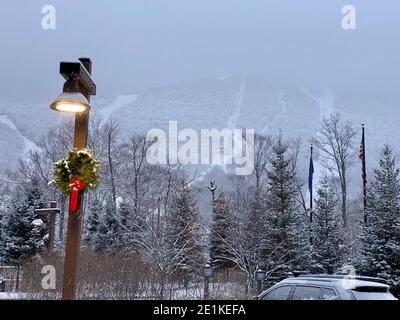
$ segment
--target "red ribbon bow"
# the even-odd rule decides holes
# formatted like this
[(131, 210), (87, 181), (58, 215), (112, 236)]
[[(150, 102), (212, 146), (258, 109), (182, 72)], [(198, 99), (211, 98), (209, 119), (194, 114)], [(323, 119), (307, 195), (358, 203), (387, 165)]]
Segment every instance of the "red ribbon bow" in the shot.
[(78, 203), (78, 199), (79, 191), (83, 190), (85, 187), (84, 183), (83, 181), (79, 181), (75, 179), (71, 179), (70, 184), (70, 185), (72, 188), (71, 194), (70, 197), (70, 206), (69, 208), (70, 212), (74, 213), (77, 211)]

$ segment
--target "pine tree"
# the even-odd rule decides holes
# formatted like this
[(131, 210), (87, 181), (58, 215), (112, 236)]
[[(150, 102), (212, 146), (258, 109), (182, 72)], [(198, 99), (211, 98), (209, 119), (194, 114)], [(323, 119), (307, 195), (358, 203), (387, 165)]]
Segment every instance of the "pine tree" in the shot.
[(296, 202), (297, 191), (296, 186), (296, 173), (295, 164), (289, 152), (289, 148), (280, 135), (273, 147), (270, 163), (271, 167), (267, 175), (268, 189), (267, 197), (268, 207), (268, 218), (274, 244), (276, 255), (284, 257), (281, 263), (280, 272), (282, 276), (294, 271), (301, 272), (308, 272), (311, 260), (310, 251), (308, 220), (301, 213)]
[(250, 290), (254, 288), (255, 282), (256, 271), (261, 268), (269, 272), (279, 263), (273, 253), (275, 243), (272, 238), (271, 228), (269, 227), (265, 205), (260, 188), (255, 187), (252, 181), (243, 177), (239, 177), (237, 180), (236, 191), (232, 198), (232, 226), (228, 233), (229, 238), (228, 245), (229, 254), (238, 268), (245, 272), (246, 276), (246, 294)]
[(363, 246), (362, 253), (363, 257), (362, 266), (362, 270), (366, 275), (382, 277), (387, 279), (392, 288), (395, 295), (400, 296), (400, 189), (399, 175), (400, 171), (397, 167), (396, 160), (390, 145), (385, 145), (382, 154), (379, 165), (374, 171), (374, 178), (368, 191), (367, 208), (367, 215), (368, 219), (363, 231)]
[(120, 225), (120, 231), (118, 235), (119, 246), (120, 244), (119, 250), (131, 253), (139, 250), (138, 244), (140, 236), (141, 228), (145, 228), (144, 221), (134, 214), (134, 209), (126, 200), (122, 199), (119, 204), (117, 210), (117, 214)]
[(95, 249), (100, 225), (100, 218), (102, 215), (102, 202), (97, 195), (94, 195), (89, 204), (89, 207), (86, 214), (86, 217), (84, 233), (84, 240), (87, 247), (91, 249)]
[(129, 228), (131, 225), (131, 214), (133, 210), (131, 208), (128, 203), (124, 200), (122, 200), (119, 204), (117, 211), (118, 211), (118, 216), (120, 217), (121, 225), (126, 228)]
[(229, 201), (227, 197), (222, 194), (214, 201), (213, 210), (213, 220), (211, 225), (210, 244), (210, 254), (211, 264), (217, 269), (223, 269), (227, 268), (232, 267), (232, 262), (228, 259), (230, 258), (230, 254), (226, 243), (229, 239), (230, 233), (232, 229), (232, 215), (229, 206)]
[(120, 222), (117, 216), (116, 208), (115, 204), (111, 198), (108, 198), (103, 209), (102, 215), (100, 218), (100, 222), (97, 234), (97, 237), (95, 247), (95, 251), (101, 252), (112, 251), (120, 246), (120, 227), (119, 229)]
[[(11, 200), (11, 204), (8, 210), (8, 215), (3, 221), (3, 229), (2, 233), (3, 247), (2, 260), (7, 264), (19, 266), (29, 259), (42, 252), (45, 247), (45, 236), (48, 231), (48, 222), (46, 217), (35, 214), (34, 210), (43, 208), (47, 205), (43, 197), (40, 190), (39, 184), (37, 178), (22, 184), (18, 186)], [(44, 223), (40, 226), (35, 227), (31, 223), (37, 219), (41, 219)]]
[(195, 275), (199, 275), (204, 264), (204, 258), (202, 240), (198, 218), (199, 213), (196, 203), (192, 197), (188, 189), (185, 185), (174, 195), (168, 218), (168, 223), (169, 227), (168, 234), (168, 240), (170, 247), (174, 249), (174, 258), (177, 262), (178, 266), (178, 273), (184, 277), (186, 284)]
[(323, 176), (320, 182), (320, 186), (317, 192), (318, 197), (315, 202), (315, 209), (314, 214), (315, 218), (313, 228), (313, 250), (314, 262), (315, 264), (313, 268), (315, 272), (332, 274), (340, 268), (343, 262), (344, 247), (343, 244), (343, 231), (339, 206), (339, 199), (332, 186), (327, 176)]

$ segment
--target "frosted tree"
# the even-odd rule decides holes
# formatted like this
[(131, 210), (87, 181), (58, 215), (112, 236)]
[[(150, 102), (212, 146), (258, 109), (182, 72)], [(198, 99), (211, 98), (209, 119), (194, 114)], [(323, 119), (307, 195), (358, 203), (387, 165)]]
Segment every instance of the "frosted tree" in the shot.
[(107, 185), (109, 192), (111, 195), (115, 210), (117, 205), (116, 201), (117, 195), (117, 182), (119, 170), (121, 163), (121, 158), (119, 155), (120, 150), (118, 142), (119, 138), (119, 125), (111, 117), (104, 125), (102, 128), (103, 134), (103, 150), (104, 154), (102, 164), (102, 177), (103, 183)]
[(266, 273), (267, 279), (283, 276), (294, 268), (299, 269), (296, 262), (304, 269), (305, 261), (307, 261), (308, 235), (305, 216), (299, 214), (297, 208), (297, 186), (295, 182), (296, 173), (295, 166), (296, 153), (283, 141), (281, 136), (274, 142), (271, 151), (271, 140), (258, 135), (255, 144), (255, 167), (258, 171), (249, 177), (233, 177), (233, 183), (235, 190), (231, 196), (232, 223), (229, 238), (224, 242), (229, 253), (229, 259), (236, 264), (239, 269), (246, 273), (246, 292), (254, 288), (256, 271), (262, 268)]
[(214, 201), (213, 208), (213, 213), (211, 226), (210, 241), (210, 254), (211, 264), (217, 269), (224, 269), (232, 267), (232, 263), (230, 259), (230, 254), (228, 249), (226, 243), (229, 237), (229, 233), (232, 228), (232, 219), (233, 219), (231, 210), (229, 206), (229, 200), (223, 193)]
[(343, 224), (345, 228), (347, 225), (347, 172), (351, 164), (354, 163), (355, 155), (355, 151), (352, 147), (354, 138), (357, 133), (351, 123), (343, 121), (339, 113), (335, 113), (328, 118), (324, 119), (319, 132), (317, 139), (314, 140), (320, 159), (321, 164), (327, 169), (339, 177), (341, 194), (341, 209)]
[[(7, 210), (7, 216), (3, 221), (2, 235), (3, 241), (2, 260), (7, 264), (15, 265), (19, 266), (37, 254), (41, 253), (45, 246), (45, 236), (48, 232), (47, 227), (48, 222), (45, 216), (39, 216), (33, 211), (36, 209), (45, 208), (46, 202), (42, 196), (37, 178), (32, 180), (23, 182), (16, 189), (11, 201), (11, 205)], [(32, 222), (37, 219), (42, 219), (44, 224), (35, 227)]]
[(113, 251), (120, 246), (121, 235), (120, 222), (118, 218), (117, 213), (114, 201), (110, 195), (107, 199), (102, 211), (102, 217), (101, 215), (96, 239), (95, 250), (102, 252), (109, 251)]
[(254, 138), (254, 169), (252, 174), (254, 177), (256, 190), (260, 190), (265, 186), (266, 176), (268, 168), (269, 156), (273, 144), (273, 140), (271, 137), (267, 136), (256, 134)]
[(175, 194), (172, 199), (171, 207), (168, 216), (167, 221), (169, 225), (169, 232), (168, 240), (171, 245), (179, 250), (180, 260), (179, 273), (181, 273), (185, 279), (185, 281), (189, 281), (194, 276), (200, 274), (204, 263), (204, 256), (202, 240), (202, 235), (200, 229), (197, 204), (192, 197), (188, 188), (187, 185), (183, 185)]
[(129, 253), (138, 252), (139, 248), (137, 244), (140, 236), (141, 231), (145, 226), (143, 220), (142, 214), (134, 214), (133, 206), (129, 204), (126, 200), (122, 199), (118, 205), (117, 211), (117, 215), (119, 222), (119, 226), (120, 230), (118, 231), (119, 241), (120, 246), (119, 250)]
[(123, 227), (127, 227), (129, 225), (131, 213), (131, 209), (128, 203), (124, 200), (122, 200), (119, 204), (117, 210), (118, 214), (121, 224)]
[(232, 222), (230, 224), (230, 228), (226, 231), (229, 235), (227, 239), (221, 237), (220, 239), (224, 242), (228, 253), (227, 258), (246, 274), (246, 293), (254, 288), (256, 271), (260, 268), (265, 268), (267, 264), (266, 252), (271, 248), (272, 244), (269, 230), (264, 210), (259, 210), (257, 204), (258, 200), (255, 196), (253, 181), (249, 181), (248, 177), (233, 177), (235, 189), (231, 197)]
[(124, 228), (126, 231), (127, 247), (137, 249), (141, 257), (147, 263), (152, 280), (151, 291), (153, 295), (165, 299), (167, 294), (171, 294), (172, 287), (177, 279), (184, 280), (187, 284), (192, 277), (200, 272), (203, 265), (203, 254), (202, 241), (203, 235), (200, 231), (198, 220), (198, 211), (196, 205), (187, 187), (182, 188), (182, 182), (185, 175), (179, 166), (168, 165), (157, 168), (157, 175), (151, 175), (147, 176), (150, 182), (149, 197), (156, 199), (155, 203), (148, 201), (140, 203), (143, 213), (136, 215), (133, 208), (132, 230)]
[(315, 202), (315, 218), (313, 226), (313, 252), (315, 265), (313, 266), (314, 272), (332, 274), (340, 268), (343, 262), (343, 256), (345, 252), (343, 242), (343, 230), (341, 220), (338, 195), (336, 193), (328, 176), (324, 175), (320, 181)]
[(115, 161), (118, 163), (119, 179), (118, 178), (119, 195), (131, 206), (133, 215), (137, 216), (140, 214), (150, 206), (155, 206), (157, 197), (153, 197), (152, 193), (155, 188), (156, 181), (154, 178), (158, 175), (161, 179), (162, 173), (159, 166), (151, 165), (146, 160), (147, 151), (152, 142), (146, 140), (146, 135), (134, 135), (127, 141), (125, 141), (118, 146), (119, 150), (118, 159)]
[(103, 205), (101, 199), (96, 194), (90, 199), (88, 207), (85, 213), (84, 237), (84, 241), (87, 247), (93, 250), (96, 246), (100, 225), (100, 218), (102, 217)]
[(393, 289), (393, 293), (399, 296), (400, 294), (400, 193), (399, 169), (391, 147), (385, 144), (378, 166), (374, 171), (374, 175), (368, 193), (368, 205), (367, 210), (368, 218), (367, 223), (364, 228), (362, 240), (363, 244), (362, 254), (363, 258), (361, 268), (366, 275), (375, 276), (386, 278)]
[(268, 191), (266, 200), (268, 204), (268, 220), (271, 234), (275, 247), (280, 249), (276, 250), (277, 256), (285, 256), (284, 263), (280, 265), (280, 273), (284, 275), (285, 273), (294, 271), (305, 272), (310, 269), (310, 256), (309, 231), (307, 217), (298, 206), (297, 197), (297, 186), (295, 162), (288, 145), (280, 135), (277, 139), (273, 147), (270, 163), (271, 168), (268, 173)]

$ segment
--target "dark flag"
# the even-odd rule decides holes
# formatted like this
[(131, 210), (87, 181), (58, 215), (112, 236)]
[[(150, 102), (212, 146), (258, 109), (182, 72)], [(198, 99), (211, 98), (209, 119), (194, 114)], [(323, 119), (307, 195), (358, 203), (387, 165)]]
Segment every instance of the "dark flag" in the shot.
[(366, 207), (366, 185), (367, 183), (365, 153), (365, 131), (364, 124), (362, 124), (362, 136), (360, 146), (359, 158), (361, 161), (362, 178), (363, 184), (363, 195), (364, 215), (364, 222), (366, 222), (367, 221), (366, 212), (365, 213)]
[(362, 168), (361, 166), (362, 172), (362, 176), (363, 182), (365, 185), (367, 181), (365, 163), (365, 141), (364, 132), (364, 128), (363, 126), (362, 133), (362, 137), (360, 145), (359, 159), (360, 159), (362, 163)]
[(312, 195), (313, 189), (313, 181), (314, 167), (313, 165), (312, 152), (310, 156), (309, 169), (308, 186), (309, 191), (310, 195)]
[(313, 157), (313, 147), (311, 144), (310, 151), (310, 157), (309, 168), (308, 187), (310, 195), (310, 222), (312, 222), (312, 217), (313, 199), (313, 176), (314, 172)]

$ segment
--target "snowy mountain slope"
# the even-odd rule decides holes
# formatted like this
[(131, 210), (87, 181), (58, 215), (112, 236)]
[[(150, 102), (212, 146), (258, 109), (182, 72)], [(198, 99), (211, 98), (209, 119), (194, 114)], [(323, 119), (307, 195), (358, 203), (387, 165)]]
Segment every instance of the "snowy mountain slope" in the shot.
[(111, 103), (102, 108), (99, 112), (98, 110), (98, 115), (105, 121), (106, 121), (115, 114), (120, 108), (126, 105), (133, 104), (131, 103), (135, 102), (138, 96), (139, 95), (136, 94), (132, 95), (125, 95), (119, 96)]
[(20, 157), (21, 157), (25, 146), (22, 138), (11, 129), (8, 125), (3, 122), (0, 122), (0, 165), (3, 169), (7, 169), (11, 168), (15, 165), (14, 162)]
[[(18, 159), (23, 158), (27, 151), (31, 149), (37, 149), (36, 145), (42, 135), (46, 134), (49, 128), (68, 118), (71, 119), (71, 116), (55, 112), (49, 108), (49, 101), (41, 103), (30, 103), (26, 102), (14, 103), (0, 101), (0, 171), (7, 169), (15, 169), (18, 163)], [(93, 105), (101, 106), (110, 104), (113, 99), (101, 97), (93, 99)]]
[(21, 133), (15, 125), (8, 117), (7, 115), (1, 115), (0, 118), (0, 122), (7, 126), (9, 128), (17, 134), (23, 140), (24, 144), (23, 153), (25, 154), (31, 150), (35, 151), (35, 150), (39, 149), (35, 142), (34, 142), (25, 136), (21, 134)]
[[(351, 93), (335, 92), (327, 88), (321, 90), (295, 85), (279, 85), (259, 76), (226, 75), (213, 79), (201, 79), (160, 87), (152, 88), (135, 94), (116, 97), (93, 97), (92, 101), (93, 111), (105, 119), (111, 116), (121, 124), (121, 132), (128, 136), (135, 133), (144, 133), (153, 128), (161, 128), (168, 132), (168, 122), (174, 120), (178, 122), (178, 129), (191, 128), (198, 130), (205, 128), (251, 128), (260, 133), (277, 134), (281, 130), (285, 137), (301, 137), (303, 142), (299, 164), (299, 173), (306, 178), (308, 169), (309, 142), (315, 135), (322, 118), (336, 111), (342, 113), (343, 118), (353, 121), (358, 130), (362, 122), (366, 124), (367, 164), (369, 170), (376, 163), (379, 150), (384, 143), (391, 142), (398, 153), (397, 138), (400, 132), (400, 126), (397, 120), (398, 104), (392, 101)], [(23, 156), (27, 143), (33, 145), (48, 128), (67, 117), (48, 109), (48, 102), (40, 104), (21, 103), (17, 105), (0, 103), (0, 114), (3, 120), (0, 124), (0, 168), (15, 166), (18, 158)], [(359, 165), (357, 157), (351, 173), (351, 183), (355, 184), (354, 192), (359, 192)], [(197, 174), (208, 175), (212, 168), (205, 166), (196, 166)], [(359, 150), (359, 136), (354, 143), (354, 149)]]

